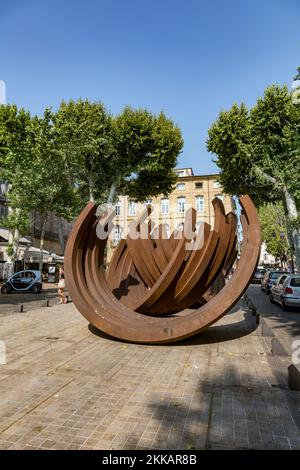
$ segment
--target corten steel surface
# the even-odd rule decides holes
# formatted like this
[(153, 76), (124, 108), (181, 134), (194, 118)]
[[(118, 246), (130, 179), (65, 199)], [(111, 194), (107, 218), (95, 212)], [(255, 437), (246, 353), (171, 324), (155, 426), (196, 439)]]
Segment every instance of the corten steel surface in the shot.
[[(93, 326), (114, 337), (135, 343), (166, 343), (192, 336), (215, 322), (232, 308), (246, 290), (256, 268), (259, 258), (261, 241), (260, 226), (256, 209), (248, 195), (240, 198), (242, 208), (241, 222), (243, 229), (243, 240), (240, 258), (236, 269), (230, 280), (224, 281), (237, 256), (237, 218), (233, 213), (225, 214), (223, 203), (217, 197), (213, 202), (215, 214), (215, 222), (213, 230), (208, 224), (203, 224), (203, 231), (195, 235), (196, 214), (193, 208), (186, 215), (184, 232), (173, 233), (168, 240), (164, 236), (164, 225), (159, 226), (149, 237), (150, 225), (145, 222), (152, 209), (147, 209), (133, 223), (137, 233), (144, 236), (121, 240), (115, 251), (108, 270), (104, 270), (104, 256), (107, 240), (98, 239), (96, 231), (98, 223), (107, 228), (110, 216), (104, 213), (99, 221), (96, 216), (96, 206), (90, 202), (81, 213), (74, 226), (68, 241), (65, 256), (65, 270), (67, 286), (74, 303), (78, 309)], [(197, 249), (191, 249), (196, 244)]]

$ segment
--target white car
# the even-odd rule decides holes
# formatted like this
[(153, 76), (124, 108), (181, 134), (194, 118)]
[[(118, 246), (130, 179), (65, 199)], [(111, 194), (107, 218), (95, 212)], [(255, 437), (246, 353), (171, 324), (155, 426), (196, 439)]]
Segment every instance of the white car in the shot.
[(285, 310), (289, 307), (300, 307), (300, 275), (292, 274), (282, 274), (276, 281), (271, 288), (270, 298), (270, 302), (273, 303), (275, 302), (280, 304), (283, 310)]

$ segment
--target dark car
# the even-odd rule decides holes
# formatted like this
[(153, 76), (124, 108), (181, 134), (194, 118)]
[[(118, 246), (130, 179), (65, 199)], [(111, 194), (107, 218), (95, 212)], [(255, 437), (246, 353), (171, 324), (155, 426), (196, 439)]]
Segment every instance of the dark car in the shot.
[(27, 292), (40, 293), (42, 289), (42, 277), (40, 271), (30, 270), (24, 270), (16, 273), (9, 277), (3, 284), (1, 288), (1, 293), (6, 294), (13, 292)]
[(251, 283), (256, 284), (261, 284), (263, 278), (266, 272), (266, 270), (262, 268), (257, 268), (251, 281)]
[(266, 272), (261, 282), (261, 290), (265, 292), (266, 294), (270, 294), (272, 286), (282, 274), (289, 274), (285, 271), (282, 271), (270, 270)]

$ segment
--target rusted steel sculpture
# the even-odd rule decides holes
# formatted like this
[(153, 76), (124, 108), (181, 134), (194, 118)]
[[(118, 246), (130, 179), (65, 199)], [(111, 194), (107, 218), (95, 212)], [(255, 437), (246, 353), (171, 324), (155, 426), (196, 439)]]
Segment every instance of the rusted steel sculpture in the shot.
[(175, 341), (191, 336), (208, 327), (229, 311), (236, 303), (246, 290), (258, 263), (261, 243), (260, 226), (256, 209), (248, 195), (240, 198), (242, 208), (241, 222), (243, 229), (243, 240), (240, 258), (236, 269), (230, 280), (224, 280), (237, 257), (237, 219), (234, 213), (225, 214), (223, 203), (217, 197), (213, 202), (215, 217), (214, 229), (205, 223), (202, 227), (201, 233), (195, 233), (196, 215), (194, 208), (187, 211), (183, 232), (174, 232), (170, 238), (166, 238), (163, 224), (157, 228), (154, 237), (150, 232), (150, 226), (143, 222), (152, 210), (148, 208), (135, 222), (135, 231), (138, 237), (122, 239), (117, 246), (108, 269), (104, 270), (104, 256), (107, 239), (102, 239), (97, 236), (97, 225), (107, 228), (110, 216), (105, 212), (98, 221), (96, 214), (96, 206), (92, 203), (88, 204), (77, 219), (69, 238), (65, 255), (65, 270), (68, 289), (75, 305), (93, 326), (114, 337), (131, 342), (160, 344)]

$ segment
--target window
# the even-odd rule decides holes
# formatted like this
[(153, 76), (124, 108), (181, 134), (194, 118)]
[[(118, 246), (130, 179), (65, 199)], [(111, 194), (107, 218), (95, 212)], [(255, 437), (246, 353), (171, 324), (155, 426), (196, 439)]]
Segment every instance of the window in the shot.
[(300, 287), (300, 280), (299, 276), (298, 278), (294, 277), (296, 278), (292, 278), (290, 282), (290, 285), (293, 287)]
[(285, 280), (286, 280), (286, 277), (288, 276), (280, 276), (282, 277), (278, 280), (278, 284), (283, 285)]
[(116, 216), (120, 216), (121, 214), (121, 203), (119, 202), (117, 202), (115, 206), (115, 210)]
[(198, 213), (203, 213), (204, 211), (204, 196), (197, 196), (196, 199), (196, 209)]
[(216, 181), (216, 179), (213, 183), (213, 187), (216, 188), (220, 188), (221, 186), (219, 182), (220, 181)]
[(169, 214), (169, 199), (167, 198), (162, 198), (161, 201), (161, 213), (165, 215), (165, 214)]
[(179, 190), (185, 190), (185, 183), (179, 183), (176, 185), (176, 189)]
[(122, 236), (122, 228), (118, 225), (116, 225), (114, 229), (114, 235), (113, 240), (115, 245), (116, 244), (121, 240)]
[(137, 206), (136, 202), (132, 201), (129, 201), (128, 208), (128, 215), (131, 216), (135, 216), (137, 212)]
[(179, 213), (184, 213), (185, 211), (186, 201), (185, 197), (179, 197), (177, 200), (177, 205), (178, 203), (177, 209)]
[(195, 184), (195, 188), (198, 189), (202, 189), (203, 187), (203, 182), (198, 182), (196, 183)]

